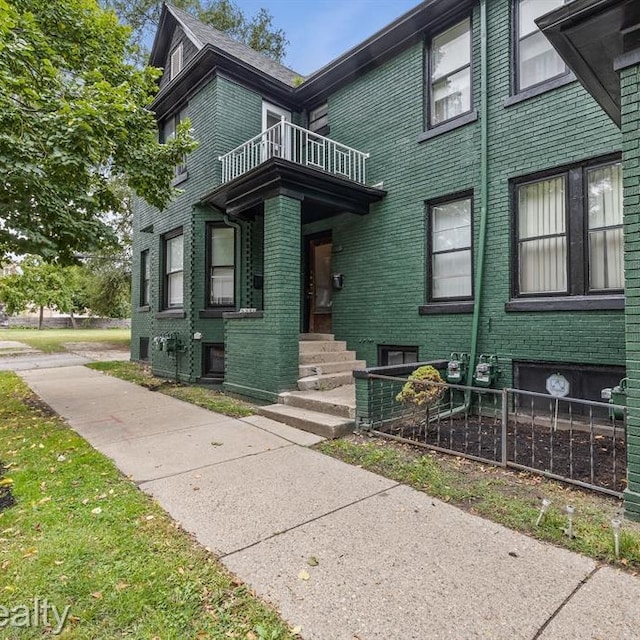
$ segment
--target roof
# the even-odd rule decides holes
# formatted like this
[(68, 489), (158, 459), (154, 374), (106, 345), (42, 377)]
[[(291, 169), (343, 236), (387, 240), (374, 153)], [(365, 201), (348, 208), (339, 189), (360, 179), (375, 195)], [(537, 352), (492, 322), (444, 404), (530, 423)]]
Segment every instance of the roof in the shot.
[(282, 65), (267, 56), (256, 51), (243, 43), (236, 40), (222, 32), (200, 21), (188, 13), (170, 4), (165, 3), (166, 8), (183, 27), (187, 35), (200, 50), (207, 44), (219, 49), (245, 63), (292, 87), (301, 76), (293, 70)]

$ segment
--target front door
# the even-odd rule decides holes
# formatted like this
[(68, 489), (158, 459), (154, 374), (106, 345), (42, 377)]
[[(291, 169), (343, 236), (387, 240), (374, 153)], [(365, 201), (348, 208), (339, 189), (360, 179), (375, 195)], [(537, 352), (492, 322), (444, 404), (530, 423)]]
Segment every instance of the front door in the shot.
[(262, 145), (262, 160), (264, 161), (274, 156), (289, 159), (290, 155), (290, 143), (288, 131), (283, 132), (280, 127), (272, 128), (281, 122), (282, 118), (289, 123), (291, 120), (291, 112), (266, 102), (263, 102), (262, 119), (262, 131), (267, 133), (263, 134)]
[(332, 327), (332, 296), (331, 263), (332, 243), (330, 234), (312, 237), (307, 239), (307, 269), (305, 290), (306, 294), (306, 304), (307, 328), (310, 333), (331, 333)]

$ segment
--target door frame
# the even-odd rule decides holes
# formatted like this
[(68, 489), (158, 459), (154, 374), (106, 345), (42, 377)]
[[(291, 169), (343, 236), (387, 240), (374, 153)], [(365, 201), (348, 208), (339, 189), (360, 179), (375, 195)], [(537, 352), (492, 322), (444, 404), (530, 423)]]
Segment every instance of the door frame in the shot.
[(274, 113), (279, 115), (280, 117), (284, 116), (287, 122), (291, 122), (292, 115), (291, 111), (285, 109), (276, 105), (263, 100), (262, 103), (262, 131), (265, 131), (267, 128), (267, 116), (268, 112)]
[(308, 293), (309, 289), (311, 270), (311, 244), (318, 241), (333, 242), (332, 235), (332, 229), (322, 231), (303, 235), (303, 253), (301, 262), (303, 267), (301, 275), (302, 312), (301, 325), (301, 333), (308, 333), (310, 329), (311, 309), (311, 298)]

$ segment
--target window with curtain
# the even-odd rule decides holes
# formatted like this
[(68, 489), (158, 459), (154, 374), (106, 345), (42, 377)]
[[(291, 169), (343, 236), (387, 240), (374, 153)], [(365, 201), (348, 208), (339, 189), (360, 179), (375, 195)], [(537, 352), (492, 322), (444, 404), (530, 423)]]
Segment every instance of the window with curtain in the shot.
[(516, 27), (517, 91), (523, 90), (568, 73), (568, 69), (562, 59), (536, 25), (535, 19), (565, 4), (565, 0), (516, 0)]
[(434, 126), (471, 111), (471, 84), (472, 80), (471, 65), (471, 20), (468, 18), (436, 36), (432, 39), (429, 58), (430, 71), (429, 90), (430, 95), (429, 124)]
[(208, 230), (208, 253), (209, 273), (208, 306), (235, 306), (235, 231), (233, 227), (209, 225)]
[(170, 235), (165, 236), (165, 249), (164, 253), (165, 271), (165, 280), (164, 295), (166, 308), (174, 308), (183, 307), (183, 236), (181, 230)]
[(470, 197), (429, 205), (430, 299), (431, 301), (472, 299), (472, 201)]
[(569, 168), (555, 175), (532, 181), (522, 181), (516, 184), (515, 201), (516, 206), (515, 237), (517, 249), (517, 294), (524, 296), (547, 295), (582, 295), (620, 291), (624, 286), (624, 270), (622, 184), (621, 162), (610, 162), (605, 164), (586, 163)]

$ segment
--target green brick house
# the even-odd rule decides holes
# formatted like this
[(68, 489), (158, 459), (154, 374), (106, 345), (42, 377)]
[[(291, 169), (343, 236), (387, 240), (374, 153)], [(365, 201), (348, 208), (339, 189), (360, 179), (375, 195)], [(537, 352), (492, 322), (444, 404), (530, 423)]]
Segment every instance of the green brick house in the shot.
[[(348, 383), (351, 369), (448, 358), (451, 352), (495, 355), (500, 366), (494, 384), (543, 391), (549, 374), (560, 373), (569, 381), (572, 396), (594, 399), (625, 376), (625, 338), (622, 131), (539, 29), (535, 19), (564, 6), (563, 0), (426, 0), (386, 28), (305, 79), (168, 5), (164, 7), (150, 62), (165, 69), (153, 107), (162, 137), (171, 136), (177, 123), (188, 117), (199, 146), (176, 170), (175, 184), (183, 191), (164, 212), (135, 203), (132, 359), (150, 361), (156, 374), (191, 382), (212, 381), (245, 395), (275, 403), (283, 391)], [(308, 346), (317, 336), (335, 336), (336, 349)]]

